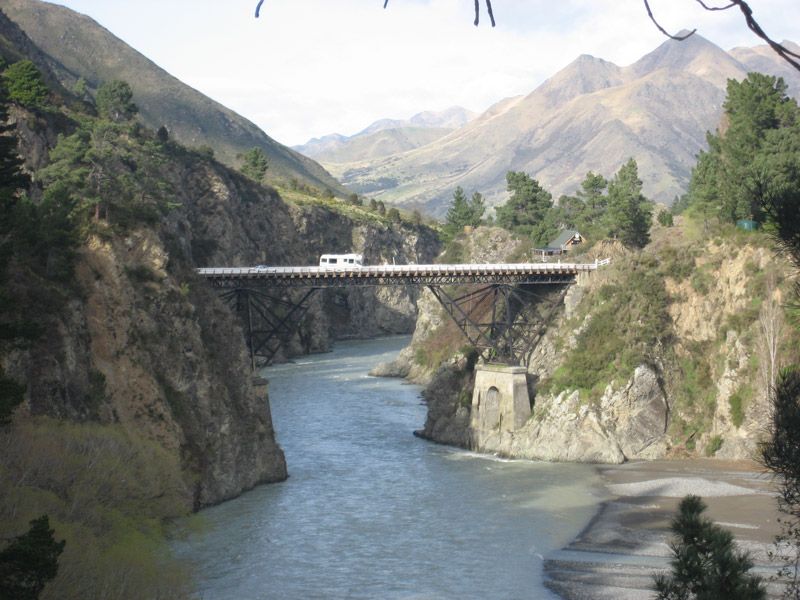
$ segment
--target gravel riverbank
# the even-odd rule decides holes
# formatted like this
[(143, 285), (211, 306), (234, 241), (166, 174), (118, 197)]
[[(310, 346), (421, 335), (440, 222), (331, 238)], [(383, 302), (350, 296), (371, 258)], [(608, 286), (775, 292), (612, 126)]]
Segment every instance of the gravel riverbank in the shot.
[[(583, 531), (569, 546), (549, 557), (545, 564), (549, 588), (568, 600), (621, 600), (650, 598), (654, 573), (668, 569), (670, 532), (669, 525), (681, 498), (690, 493), (701, 496), (709, 506), (706, 515), (733, 533), (740, 547), (749, 551), (756, 564), (756, 570), (766, 578), (774, 574), (778, 568), (767, 558), (779, 526), (773, 478), (755, 463), (694, 459), (627, 463), (622, 465), (598, 467), (608, 495), (596, 515)], [(770, 584), (770, 597), (779, 597), (779, 588)]]

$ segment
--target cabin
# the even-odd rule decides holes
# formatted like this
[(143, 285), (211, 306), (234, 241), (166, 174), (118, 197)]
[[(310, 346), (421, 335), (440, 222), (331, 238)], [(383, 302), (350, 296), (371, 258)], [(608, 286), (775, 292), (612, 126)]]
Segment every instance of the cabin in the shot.
[(363, 266), (363, 255), (351, 253), (349, 254), (324, 254), (320, 256), (319, 266), (322, 267), (342, 269), (353, 268)]
[(564, 230), (553, 240), (545, 247), (535, 249), (535, 253), (540, 256), (542, 260), (549, 256), (556, 256), (568, 253), (572, 247), (583, 243), (583, 237), (577, 230)]

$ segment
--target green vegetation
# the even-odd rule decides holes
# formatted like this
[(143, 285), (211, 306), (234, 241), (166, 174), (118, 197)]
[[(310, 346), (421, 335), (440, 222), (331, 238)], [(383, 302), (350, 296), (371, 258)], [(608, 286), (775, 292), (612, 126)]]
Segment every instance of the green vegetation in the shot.
[(130, 121), (138, 112), (138, 108), (133, 102), (133, 93), (128, 83), (124, 81), (114, 80), (102, 84), (98, 89), (95, 102), (99, 113), (102, 117), (116, 123)]
[(258, 183), (262, 183), (268, 168), (268, 160), (264, 152), (259, 147), (254, 147), (242, 155), (243, 163), (240, 171), (247, 177)]
[(707, 457), (711, 457), (715, 455), (721, 448), (724, 442), (723, 438), (718, 435), (712, 437), (709, 442), (705, 449), (705, 453)]
[(46, 102), (49, 92), (41, 73), (31, 60), (22, 60), (11, 65), (4, 71), (3, 76), (9, 99), (21, 105), (32, 109), (41, 108)]
[(751, 72), (743, 82), (729, 80), (724, 108), (729, 125), (724, 133), (708, 134), (709, 150), (700, 153), (697, 164), (692, 173), (689, 196), (689, 210), (707, 221), (714, 218), (733, 223), (740, 219), (752, 219), (763, 224), (772, 211), (776, 212), (774, 222), (785, 222), (781, 217), (782, 213), (798, 206), (798, 190), (800, 186), (800, 115), (796, 101), (786, 95), (786, 85), (781, 78)]
[(58, 542), (53, 538), (54, 530), (50, 528), (47, 514), (31, 521), (29, 531), (14, 538), (8, 546), (0, 552), (0, 598), (13, 598), (19, 600), (35, 600), (39, 597), (47, 582), (55, 578), (58, 571), (58, 558), (63, 551), (65, 541)]
[(611, 235), (619, 239), (627, 246), (635, 248), (642, 248), (650, 241), (649, 232), (652, 213), (649, 202), (642, 194), (642, 182), (638, 176), (638, 168), (636, 162), (631, 158), (620, 170), (609, 184), (608, 189), (608, 211), (606, 219)]
[(668, 300), (663, 277), (656, 259), (645, 255), (637, 255), (616, 268), (611, 280), (598, 291), (595, 305), (574, 349), (567, 353), (565, 360), (550, 379), (541, 383), (539, 388), (555, 393), (568, 389), (579, 389), (585, 399), (598, 400), (608, 383), (626, 381), (640, 364), (652, 363), (656, 352), (671, 342), (671, 322), (667, 312)]
[(753, 388), (748, 384), (743, 384), (730, 396), (729, 401), (732, 422), (735, 427), (740, 428), (744, 421), (745, 412), (747, 405), (753, 394)]
[[(192, 501), (177, 455), (124, 430), (121, 425), (74, 424), (14, 415), (14, 409), (24, 398), (25, 386), (0, 371), (0, 480), (9, 484), (0, 486), (0, 588), (2, 597), (35, 597), (19, 587), (20, 573), (1, 561), (22, 551), (13, 539), (24, 541), (29, 521), (47, 514), (58, 539), (66, 540), (57, 575), (42, 591), (41, 598), (108, 598), (103, 590), (113, 590), (116, 598), (186, 597), (185, 570), (166, 554), (163, 539), (164, 520), (189, 513)], [(69, 302), (82, 298), (72, 273), (81, 244), (93, 236), (106, 240), (128, 234), (134, 227), (154, 225), (175, 207), (167, 166), (180, 147), (158, 140), (157, 136), (130, 120), (135, 113), (124, 85), (118, 82), (99, 95), (100, 119), (84, 114), (64, 115), (65, 128), (49, 154), (49, 163), (33, 174), (37, 187), (28, 194), (29, 180), (22, 172), (14, 131), (3, 125), (0, 137), (0, 339), (4, 349), (29, 347), (49, 324), (62, 317)], [(92, 415), (109, 402), (105, 376), (90, 366), (84, 386), (71, 400)], [(0, 94), (0, 124), (5, 123), (9, 100), (21, 105), (24, 99)], [(129, 278), (154, 279), (151, 270), (134, 266), (126, 271)], [(45, 581), (32, 574), (25, 579), (37, 595)], [(41, 540), (43, 531), (50, 532), (49, 525), (39, 520), (30, 533)]]
[(665, 210), (661, 210), (658, 214), (657, 219), (660, 224), (665, 227), (672, 227), (674, 224), (673, 213), (669, 211)]
[(525, 173), (511, 172), (507, 174), (508, 190), (512, 195), (506, 204), (497, 208), (497, 225), (528, 237), (539, 247), (546, 245), (563, 229), (576, 229), (591, 242), (606, 238), (616, 238), (630, 248), (640, 248), (648, 243), (652, 213), (651, 202), (642, 195), (642, 183), (638, 176), (638, 166), (634, 159), (630, 159), (609, 182), (602, 176), (589, 171), (575, 196), (561, 196), (557, 205), (553, 204), (551, 194), (542, 188), (539, 183)]
[[(0, 445), (3, 449), (3, 460), (0, 466), (0, 480), (15, 483), (0, 487), (0, 539), (19, 535), (29, 521), (46, 512), (58, 536), (66, 541), (57, 576), (45, 590), (44, 598), (93, 598), (104, 596), (101, 590), (114, 589), (117, 598), (184, 597), (186, 590), (186, 573), (182, 567), (164, 554), (161, 540), (166, 520), (189, 513), (191, 498), (183, 478), (177, 456), (125, 430), (119, 425), (77, 424), (42, 418), (0, 429)], [(11, 552), (13, 543), (3, 552)]]
[(506, 176), (508, 190), (511, 195), (508, 201), (496, 209), (496, 221), (498, 225), (504, 228), (530, 237), (540, 243), (545, 243), (552, 233), (553, 229), (547, 218), (552, 207), (552, 195), (547, 191), (535, 180), (525, 173), (509, 171)]
[(486, 208), (482, 195), (478, 192), (474, 192), (472, 198), (468, 201), (463, 190), (459, 185), (454, 192), (453, 200), (446, 216), (445, 224), (443, 228), (443, 236), (446, 241), (450, 241), (468, 226), (472, 227), (476, 227), (481, 224)]
[(672, 569), (670, 575), (660, 574), (655, 577), (656, 600), (679, 600), (693, 598), (700, 600), (708, 600), (725, 598), (731, 600), (761, 600), (766, 598), (766, 589), (760, 577), (748, 573), (754, 564), (747, 553), (738, 551), (731, 533), (701, 515), (708, 508), (699, 496), (689, 495), (681, 501), (678, 513), (670, 527), (676, 539), (670, 544), (673, 556), (671, 563)]

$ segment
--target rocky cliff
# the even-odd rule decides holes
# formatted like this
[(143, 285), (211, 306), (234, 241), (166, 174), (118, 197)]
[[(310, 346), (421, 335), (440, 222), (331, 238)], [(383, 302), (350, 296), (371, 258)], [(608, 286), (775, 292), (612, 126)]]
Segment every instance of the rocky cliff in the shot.
[[(428, 417), (421, 435), (437, 441), (498, 454), (535, 459), (618, 463), (626, 460), (696, 455), (751, 459), (767, 427), (769, 384), (777, 366), (776, 355), (790, 356), (796, 353), (797, 341), (783, 324), (782, 303), (790, 272), (785, 263), (771, 251), (769, 239), (759, 233), (748, 236), (726, 229), (709, 239), (688, 222), (675, 227), (654, 229), (654, 242), (642, 253), (630, 253), (614, 246), (595, 247), (587, 258), (602, 254), (614, 254), (612, 266), (572, 286), (528, 361), (532, 416), (520, 427), (503, 426), (489, 431), (477, 431), (469, 413), (473, 410), (471, 366), (463, 351), (452, 353), (464, 343), (455, 338), (441, 366), (419, 364), (449, 325), (436, 305), (419, 304), (432, 314), (422, 314), (413, 344), (387, 372), (405, 372), (427, 382)], [(488, 232), (478, 230), (475, 235), (486, 238)]]
[[(191, 269), (199, 265), (314, 264), (323, 251), (359, 251), (372, 263), (390, 260), (428, 262), (439, 246), (429, 228), (387, 224), (378, 219), (358, 221), (320, 205), (288, 205), (275, 190), (256, 185), (218, 163), (175, 148), (163, 150), (165, 161), (157, 170), (172, 193), (172, 207), (160, 222), (127, 228), (123, 236), (102, 227), (87, 237), (78, 250), (74, 280), (63, 310), (37, 315), (48, 334), (26, 350), (15, 350), (2, 357), (6, 373), (27, 386), (25, 406), (28, 414), (121, 423), (181, 455), (197, 507), (218, 502), (260, 483), (286, 477), (284, 458), (274, 439), (264, 387), (256, 388), (251, 382), (242, 331), (233, 313)], [(359, 289), (352, 291), (332, 291), (319, 298), (285, 354), (326, 350), (334, 339), (409, 332), (415, 320), (415, 291)], [(58, 138), (46, 122), (20, 111), (15, 117), (21, 136), (21, 149), (33, 171), (46, 162), (50, 143)], [(18, 295), (43, 293), (34, 281), (18, 281)]]

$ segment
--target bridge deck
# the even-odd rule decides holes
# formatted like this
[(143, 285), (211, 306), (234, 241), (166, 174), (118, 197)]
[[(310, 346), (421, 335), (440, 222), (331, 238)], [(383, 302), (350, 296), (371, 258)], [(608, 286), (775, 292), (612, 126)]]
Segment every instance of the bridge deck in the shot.
[(225, 288), (248, 287), (332, 287), (390, 285), (426, 285), (468, 283), (563, 283), (571, 281), (580, 273), (592, 271), (607, 263), (608, 259), (593, 263), (528, 263), (506, 264), (471, 264), (383, 265), (336, 267), (302, 266), (272, 266), (203, 268), (197, 269), (198, 275), (209, 280), (214, 286)]

